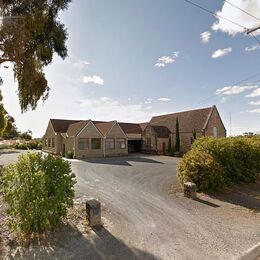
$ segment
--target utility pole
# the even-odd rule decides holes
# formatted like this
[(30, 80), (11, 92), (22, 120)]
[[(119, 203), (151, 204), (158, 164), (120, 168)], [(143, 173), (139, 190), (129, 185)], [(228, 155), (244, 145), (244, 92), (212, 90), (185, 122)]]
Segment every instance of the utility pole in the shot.
[(260, 25), (258, 25), (250, 29), (247, 29), (246, 31), (247, 36), (248, 35), (260, 29)]

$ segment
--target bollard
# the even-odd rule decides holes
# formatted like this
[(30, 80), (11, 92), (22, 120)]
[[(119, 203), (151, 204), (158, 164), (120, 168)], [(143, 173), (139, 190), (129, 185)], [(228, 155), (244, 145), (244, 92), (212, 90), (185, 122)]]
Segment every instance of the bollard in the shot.
[(98, 200), (94, 199), (90, 199), (86, 201), (86, 211), (87, 217), (89, 221), (90, 226), (93, 227), (100, 227), (101, 225), (101, 204)]
[(196, 184), (195, 184), (191, 182), (187, 182), (185, 183), (184, 184), (184, 196), (190, 198), (195, 199), (197, 198), (196, 189), (197, 189)]

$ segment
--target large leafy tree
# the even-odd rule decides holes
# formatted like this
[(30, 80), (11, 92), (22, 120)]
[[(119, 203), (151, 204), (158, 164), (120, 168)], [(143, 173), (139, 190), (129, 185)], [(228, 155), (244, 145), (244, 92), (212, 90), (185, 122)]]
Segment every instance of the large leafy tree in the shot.
[(2, 136), (5, 129), (7, 125), (7, 121), (6, 116), (5, 117), (6, 112), (3, 105), (2, 100), (2, 98), (3, 100), (2, 95), (0, 90), (0, 136)]
[(0, 31), (0, 64), (11, 61), (15, 79), (18, 81), (18, 92), (20, 105), (22, 112), (31, 109), (37, 108), (37, 103), (40, 99), (44, 100), (48, 99), (49, 89), (48, 83), (43, 70), (45, 66), (51, 63), (55, 52), (63, 59), (67, 57), (67, 49), (65, 44), (67, 37), (67, 33), (65, 27), (58, 19), (58, 12), (67, 9), (71, 0), (0, 0), (0, 11), (2, 17)]

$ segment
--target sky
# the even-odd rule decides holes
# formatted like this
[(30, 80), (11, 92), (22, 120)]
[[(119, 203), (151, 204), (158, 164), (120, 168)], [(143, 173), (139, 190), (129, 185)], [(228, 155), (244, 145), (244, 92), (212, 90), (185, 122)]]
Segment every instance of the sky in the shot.
[[(69, 36), (67, 43), (69, 57), (65, 61), (55, 55), (52, 64), (45, 68), (46, 76), (51, 89), (49, 99), (43, 103), (39, 102), (37, 109), (21, 114), (17, 94), (17, 84), (14, 80), (12, 69), (0, 68), (4, 83), (2, 87), (5, 109), (16, 119), (16, 124), (21, 131), (32, 130), (34, 138), (43, 136), (50, 118), (74, 119), (113, 120), (128, 122), (145, 122), (150, 120), (152, 116), (157, 115), (212, 106), (216, 104), (229, 135), (235, 135), (250, 131), (260, 131), (260, 46), (254, 38), (245, 34), (243, 27), (252, 28), (260, 23), (260, 0), (228, 0), (232, 3), (256, 17), (252, 17), (224, 1), (214, 1), (192, 0), (194, 2), (242, 26), (236, 25), (221, 18), (216, 17), (182, 0), (123, 0), (74, 0), (66, 11), (60, 14), (59, 18), (66, 26)], [(260, 29), (254, 33), (260, 41)]]

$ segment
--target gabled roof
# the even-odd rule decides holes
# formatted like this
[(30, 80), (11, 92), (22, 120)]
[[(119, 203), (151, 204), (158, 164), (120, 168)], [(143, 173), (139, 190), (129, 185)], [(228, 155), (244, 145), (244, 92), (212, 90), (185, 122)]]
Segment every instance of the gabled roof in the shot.
[(204, 128), (208, 121), (213, 109), (217, 107), (214, 106), (212, 107), (205, 108), (175, 113), (158, 116), (153, 117), (150, 122), (151, 126), (152, 125), (166, 126), (173, 134), (175, 132), (176, 124), (176, 120), (178, 117), (180, 133), (181, 132), (191, 132), (195, 129), (198, 133), (205, 129)]
[(157, 135), (157, 137), (162, 138), (167, 138), (169, 137), (171, 132), (170, 131), (167, 127), (163, 126), (160, 126), (155, 125), (151, 126)]
[(118, 123), (122, 129), (125, 133), (126, 134), (142, 134), (142, 130), (143, 131), (140, 125), (141, 124), (135, 123), (124, 123), (120, 122)]
[(141, 123), (139, 124), (142, 130), (143, 132), (144, 130), (149, 123), (150, 122), (144, 122), (146, 123)]
[(66, 133), (68, 129), (70, 124), (74, 124), (75, 123), (80, 122), (80, 120), (72, 120), (56, 119), (50, 119), (51, 125), (52, 123), (53, 128), (56, 133)]
[(69, 127), (67, 131), (67, 135), (71, 137), (72, 136), (77, 136), (80, 131), (91, 121), (89, 120), (83, 120), (85, 121), (80, 121), (76, 123), (69, 125)]
[(96, 127), (100, 132), (104, 137), (107, 133), (108, 133), (115, 123), (117, 121), (103, 122), (97, 121), (93, 121), (93, 122)]

